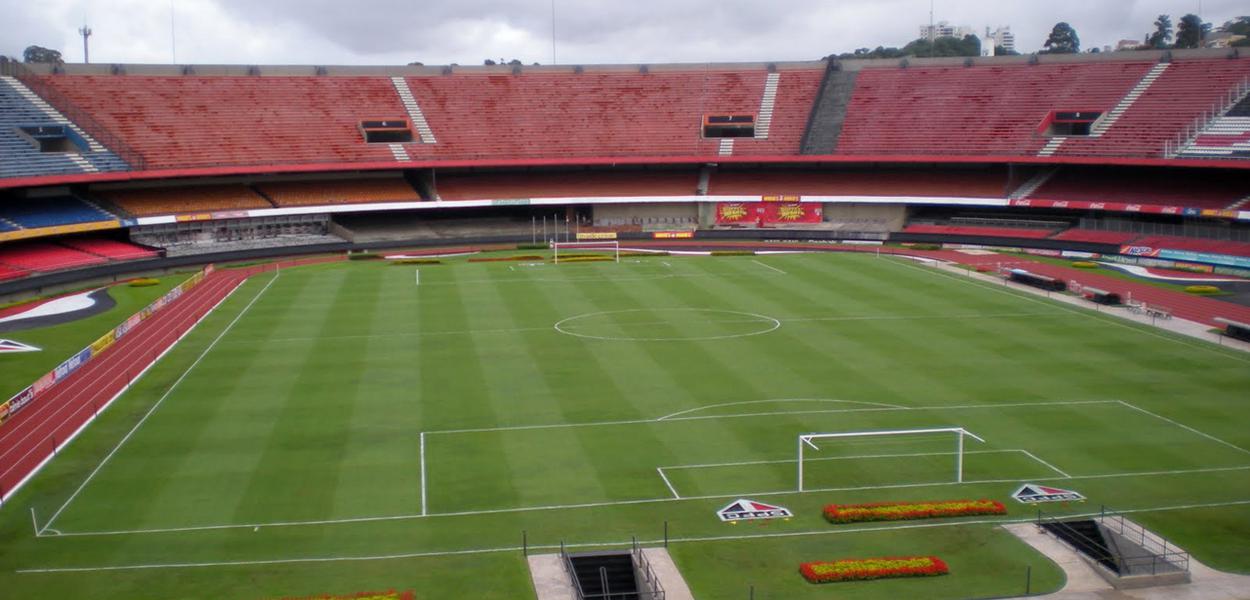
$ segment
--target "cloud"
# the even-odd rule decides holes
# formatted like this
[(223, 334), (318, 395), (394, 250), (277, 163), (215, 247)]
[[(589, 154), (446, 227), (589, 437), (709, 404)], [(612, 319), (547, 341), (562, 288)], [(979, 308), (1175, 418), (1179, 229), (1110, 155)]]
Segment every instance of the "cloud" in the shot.
[[(483, 59), (516, 58), (526, 63), (551, 61), (552, 5), (551, 0), (437, 0), (417, 3), (407, 0), (61, 0), (0, 0), (5, 19), (0, 25), (0, 53), (18, 56), (26, 45), (36, 44), (60, 49), (69, 61), (82, 60), (78, 27), (87, 20), (95, 32), (91, 40), (93, 62), (171, 62), (175, 43), (178, 63), (289, 64), (400, 64), (409, 62), (479, 64)], [(919, 26), (929, 21), (929, 0), (864, 0), (858, 1), (790, 0), (746, 2), (739, 0), (638, 0), (631, 2), (600, 0), (554, 0), (557, 52), (560, 63), (670, 62), (808, 60), (861, 47), (901, 46), (917, 36)], [(1011, 25), (1020, 51), (1038, 50), (1054, 23), (1066, 20), (1076, 28), (1086, 48), (1142, 38), (1158, 13), (1179, 15), (1197, 9), (1196, 0), (1142, 0), (1091, 2), (1087, 0), (1004, 0), (993, 3), (969, 0), (935, 0), (935, 18), (982, 31), (986, 26)], [(1248, 11), (1239, 0), (1204, 0), (1204, 18), (1217, 24)]]

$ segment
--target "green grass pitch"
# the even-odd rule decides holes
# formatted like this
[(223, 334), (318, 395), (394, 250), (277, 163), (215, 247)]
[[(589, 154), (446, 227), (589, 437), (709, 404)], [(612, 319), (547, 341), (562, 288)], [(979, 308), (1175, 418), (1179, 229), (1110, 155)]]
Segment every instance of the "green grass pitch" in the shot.
[[(997, 526), (1003, 520), (1028, 520), (1036, 509), (1008, 499), (1022, 482), (1046, 483), (1079, 491), (1090, 501), (1046, 509), (1080, 514), (1105, 505), (1126, 512), (1219, 569), (1250, 572), (1250, 417), (1246, 417), (1250, 356), (901, 260), (867, 255), (823, 254), (744, 257), (661, 257), (581, 264), (466, 263), (423, 266), (416, 286), (413, 267), (359, 261), (299, 268), (250, 279), (0, 511), (0, 585), (5, 597), (262, 598), (385, 589), (414, 589), (419, 598), (533, 598), (521, 546), (523, 533), (533, 552), (660, 541), (667, 521), (671, 552), (698, 597), (777, 599), (1006, 596), (1023, 593), (1027, 567), (1034, 593), (1062, 586), (1060, 570)], [(1007, 502), (1008, 517), (834, 526), (820, 518), (825, 503), (984, 498)], [(935, 553), (950, 563), (952, 575), (939, 578), (809, 586), (796, 572), (802, 561)], [(956, 483), (952, 434), (825, 441), (807, 455), (804, 493), (796, 493), (796, 436), (803, 433), (963, 426), (986, 442), (967, 441), (962, 483)], [(789, 520), (725, 525), (713, 513), (739, 496), (784, 505), (796, 514)], [(44, 534), (32, 531), (31, 507)]]

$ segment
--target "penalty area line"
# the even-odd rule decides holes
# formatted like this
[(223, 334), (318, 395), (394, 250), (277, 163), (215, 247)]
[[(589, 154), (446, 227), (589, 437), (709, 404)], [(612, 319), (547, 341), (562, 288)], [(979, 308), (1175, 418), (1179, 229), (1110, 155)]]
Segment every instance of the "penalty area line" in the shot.
[(787, 275), (788, 273), (782, 270), (762, 262), (758, 260), (752, 259), (751, 262), (770, 270), (783, 275)]
[[(542, 545), (514, 546), (374, 555), (283, 558), (242, 561), (217, 561), (69, 567), (52, 567), (17, 569), (16, 574), (70, 573), (255, 566), (308, 563), (357, 562), (484, 554), (565, 548), (600, 547), (622, 547), (636, 544), (655, 546), (664, 543), (689, 543), (835, 535), (978, 525), (994, 525), (1035, 522), (1034, 516), (1014, 519), (980, 519), (934, 523), (916, 523), (846, 528), (824, 528), (813, 530), (771, 533), (710, 536), (696, 536), (662, 539), (597, 542), (584, 542)], [(1147, 507), (1118, 510), (1118, 514), (1130, 514), (1250, 505), (1250, 499), (1230, 501)], [(1097, 516), (1099, 512), (1071, 515), (1077, 517)]]
[(682, 498), (664, 472), (664, 467), (656, 467), (657, 473), (658, 473), (669, 490), (673, 495), (675, 499), (680, 499)]

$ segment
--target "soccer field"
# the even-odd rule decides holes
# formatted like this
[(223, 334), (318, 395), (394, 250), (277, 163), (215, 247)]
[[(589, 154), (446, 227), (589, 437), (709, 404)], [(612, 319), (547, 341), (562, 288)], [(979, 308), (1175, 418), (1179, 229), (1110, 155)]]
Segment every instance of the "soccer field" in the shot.
[[(262, 598), (394, 588), (416, 590), (418, 598), (533, 598), (521, 544), (535, 552), (661, 541), (667, 524), (670, 550), (698, 598), (762, 598), (983, 597), (1022, 594), (1028, 566), (1034, 592), (1062, 585), (1059, 569), (995, 525), (1037, 514), (1008, 496), (1023, 483), (1045, 483), (1082, 492), (1088, 503), (1044, 506), (1054, 512), (1125, 511), (1214, 567), (1250, 572), (1250, 534), (1250, 356), (899, 259), (838, 253), (728, 257), (624, 257), (620, 263), (451, 263), (418, 267), (363, 261), (299, 268), (253, 277), (0, 511), (0, 588), (25, 596)], [(834, 526), (820, 518), (825, 503), (988, 498), (1008, 503), (1008, 517)], [(854, 557), (937, 553), (952, 566), (949, 577), (812, 586), (797, 575), (799, 562)], [(797, 436), (804, 433), (963, 427), (985, 441), (965, 440), (961, 483), (953, 434), (824, 440), (805, 454), (804, 493), (797, 493)], [(780, 504), (795, 512), (790, 520), (729, 525), (714, 512), (738, 497)]]

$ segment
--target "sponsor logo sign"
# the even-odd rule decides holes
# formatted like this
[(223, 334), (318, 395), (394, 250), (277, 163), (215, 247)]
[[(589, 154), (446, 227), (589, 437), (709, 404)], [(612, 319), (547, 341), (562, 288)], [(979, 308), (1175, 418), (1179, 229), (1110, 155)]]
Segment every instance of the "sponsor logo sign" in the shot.
[(576, 234), (576, 238), (579, 240), (613, 240), (617, 239), (617, 232), (581, 232)]
[(653, 239), (690, 239), (694, 237), (694, 233), (691, 231), (658, 231), (653, 233)]
[(0, 353), (11, 353), (34, 352), (42, 351), (37, 347), (36, 347), (13, 340), (0, 339)]
[(1070, 490), (1037, 484), (1024, 484), (1012, 494), (1012, 498), (1022, 503), (1029, 504), (1055, 502), (1063, 502), (1084, 501), (1085, 497), (1080, 493)]
[(801, 196), (797, 195), (765, 195), (761, 198), (763, 202), (790, 202), (792, 203), (801, 202)]
[(793, 516), (792, 512), (786, 508), (745, 499), (738, 499), (718, 511), (717, 516), (723, 522), (733, 522), (751, 520), (765, 520), (779, 518), (788, 518)]
[(1135, 256), (1158, 256), (1158, 250), (1148, 246), (1121, 246), (1120, 254)]

